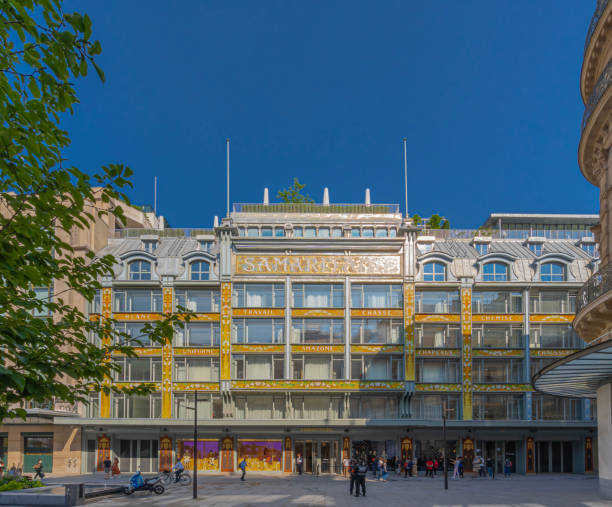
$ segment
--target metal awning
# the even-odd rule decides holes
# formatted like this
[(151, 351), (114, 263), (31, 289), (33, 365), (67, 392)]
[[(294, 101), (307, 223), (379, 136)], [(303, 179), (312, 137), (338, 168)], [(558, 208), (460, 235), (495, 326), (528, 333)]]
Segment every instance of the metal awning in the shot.
[(612, 341), (607, 341), (583, 349), (560, 360), (546, 367), (533, 377), (533, 385), (536, 390), (547, 394), (570, 397), (584, 397), (595, 398), (597, 388), (607, 380), (612, 380)]

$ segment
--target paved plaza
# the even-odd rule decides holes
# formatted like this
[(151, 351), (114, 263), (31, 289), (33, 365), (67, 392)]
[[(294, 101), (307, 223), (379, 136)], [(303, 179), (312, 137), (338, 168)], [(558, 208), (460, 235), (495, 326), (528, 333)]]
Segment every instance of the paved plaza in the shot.
[[(247, 481), (241, 482), (238, 475), (227, 476), (213, 475), (199, 476), (199, 500), (192, 500), (192, 487), (171, 485), (163, 495), (157, 496), (146, 493), (136, 493), (129, 497), (123, 495), (104, 498), (95, 502), (96, 506), (126, 506), (147, 505), (163, 507), (200, 505), (226, 507), (243, 506), (334, 506), (375, 505), (379, 507), (399, 506), (440, 507), (468, 506), (487, 507), (517, 506), (534, 507), (592, 507), (611, 506), (612, 502), (604, 500), (597, 493), (598, 482), (595, 478), (575, 475), (514, 476), (510, 479), (497, 478), (493, 480), (467, 477), (462, 480), (449, 480), (449, 491), (444, 490), (442, 476), (433, 479), (423, 478), (392, 478), (386, 482), (367, 481), (367, 498), (350, 497), (348, 493), (349, 482), (341, 477), (281, 476), (247, 474)], [(127, 482), (127, 475), (112, 483)], [(85, 482), (92, 483), (91, 476), (84, 476)], [(102, 480), (97, 476), (95, 482)]]

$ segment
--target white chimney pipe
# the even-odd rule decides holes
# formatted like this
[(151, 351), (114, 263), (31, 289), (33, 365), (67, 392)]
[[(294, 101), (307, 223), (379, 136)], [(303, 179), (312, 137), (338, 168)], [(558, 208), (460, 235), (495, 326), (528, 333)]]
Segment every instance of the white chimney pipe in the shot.
[(265, 188), (264, 189), (264, 193), (263, 204), (265, 205), (269, 205), (269, 191), (267, 187)]
[(215, 215), (214, 218), (214, 228), (215, 228), (219, 227), (219, 220), (218, 216)]
[(370, 190), (371, 189), (367, 188), (365, 190), (365, 202), (366, 206), (370, 206), (371, 205)]
[(328, 205), (330, 204), (329, 199), (329, 191), (327, 187), (324, 188), (323, 201), (323, 205)]

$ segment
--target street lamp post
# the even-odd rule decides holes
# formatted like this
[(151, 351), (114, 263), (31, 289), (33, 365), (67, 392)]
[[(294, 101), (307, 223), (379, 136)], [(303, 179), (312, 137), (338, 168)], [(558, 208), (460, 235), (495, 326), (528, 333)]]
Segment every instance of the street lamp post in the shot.
[(447, 412), (452, 412), (454, 409), (448, 409), (445, 400), (443, 403), (442, 420), (443, 418), (443, 461), (444, 483), (444, 489), (447, 490), (448, 488), (447, 463), (447, 449), (446, 428)]
[(194, 426), (193, 465), (193, 499), (197, 499), (197, 462), (198, 458), (197, 445), (197, 436), (198, 438), (197, 429), (197, 412), (198, 392), (196, 389), (194, 392), (194, 401), (195, 399), (194, 408)]

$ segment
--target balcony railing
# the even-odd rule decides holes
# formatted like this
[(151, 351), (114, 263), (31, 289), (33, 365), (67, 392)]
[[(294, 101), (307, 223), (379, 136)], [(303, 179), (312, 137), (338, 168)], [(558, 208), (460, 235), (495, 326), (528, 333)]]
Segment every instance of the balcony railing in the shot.
[(587, 305), (601, 296), (612, 290), (612, 262), (601, 268), (589, 278), (585, 285), (583, 285), (579, 291), (576, 306), (576, 313), (578, 313)]
[(336, 214), (340, 213), (377, 214), (399, 214), (399, 204), (374, 204), (368, 205), (364, 204), (338, 203), (329, 204), (313, 203), (273, 203), (269, 204), (255, 203), (233, 203), (233, 213), (332, 213)]
[(578, 240), (586, 237), (592, 238), (593, 234), (590, 230), (572, 229), (555, 229), (539, 230), (517, 229), (422, 229), (417, 233), (421, 236), (432, 236), (438, 239), (470, 239), (476, 237), (488, 236), (498, 239), (526, 239), (530, 237), (538, 237), (550, 239)]
[(612, 80), (612, 58), (606, 66), (599, 77), (597, 82), (587, 101), (583, 117), (581, 127), (583, 131), (594, 110), (598, 104), (601, 98), (608, 88)]
[(597, 3), (596, 9), (591, 20), (587, 33), (584, 49), (585, 54), (593, 35), (598, 25), (599, 21), (609, 2), (609, 0), (598, 0)]
[(214, 229), (192, 228), (177, 228), (155, 229), (133, 228), (126, 228), (124, 229), (116, 229), (115, 232), (114, 237), (118, 239), (133, 238), (138, 238), (144, 235), (153, 235), (165, 238), (180, 237), (195, 237), (199, 235), (214, 235)]

